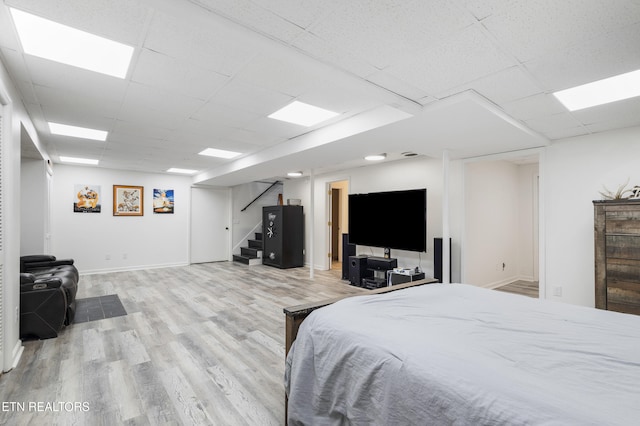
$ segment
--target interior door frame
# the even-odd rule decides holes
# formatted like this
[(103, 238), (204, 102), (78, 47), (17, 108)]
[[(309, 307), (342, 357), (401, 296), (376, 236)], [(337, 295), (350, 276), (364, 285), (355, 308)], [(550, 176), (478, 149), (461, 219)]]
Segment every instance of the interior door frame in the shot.
[[(546, 276), (545, 271), (546, 265), (545, 258), (545, 206), (544, 178), (545, 160), (545, 152), (543, 148), (532, 148), (523, 150), (471, 158), (463, 160), (462, 177), (462, 192), (466, 195), (466, 189), (464, 184), (466, 173), (466, 164), (479, 161), (495, 161), (506, 160), (525, 155), (537, 155), (538, 159), (537, 190), (537, 202), (534, 202), (534, 206), (537, 210), (537, 239), (534, 239), (534, 250), (536, 250), (538, 267), (537, 271), (539, 299), (546, 299)], [(461, 282), (466, 282), (466, 258), (469, 254), (465, 253), (466, 241), (466, 219), (467, 211), (463, 195), (463, 209), (464, 213), (461, 225), (461, 241), (460, 264)]]

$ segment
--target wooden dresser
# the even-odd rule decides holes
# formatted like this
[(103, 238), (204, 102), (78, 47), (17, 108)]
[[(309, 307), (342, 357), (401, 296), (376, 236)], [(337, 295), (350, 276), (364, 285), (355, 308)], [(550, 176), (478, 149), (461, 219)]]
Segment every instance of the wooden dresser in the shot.
[(613, 201), (594, 201), (595, 261), (595, 304), (597, 308), (640, 315), (640, 200), (615, 200)]

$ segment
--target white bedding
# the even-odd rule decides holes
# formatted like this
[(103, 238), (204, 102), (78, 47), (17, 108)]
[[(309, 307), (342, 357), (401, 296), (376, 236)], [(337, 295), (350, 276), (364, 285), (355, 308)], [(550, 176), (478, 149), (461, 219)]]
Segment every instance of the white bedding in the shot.
[(303, 323), (287, 359), (285, 385), (289, 399), (288, 424), (429, 425), (640, 425), (640, 317), (518, 296), (461, 284), (431, 284), (381, 295), (352, 297), (313, 312)]

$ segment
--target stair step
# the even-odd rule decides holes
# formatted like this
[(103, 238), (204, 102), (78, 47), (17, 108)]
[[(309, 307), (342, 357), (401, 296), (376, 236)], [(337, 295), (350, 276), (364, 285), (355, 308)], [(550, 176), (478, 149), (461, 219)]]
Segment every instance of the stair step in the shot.
[(260, 258), (253, 258), (241, 255), (233, 255), (233, 261), (236, 262), (242, 263), (250, 266), (262, 264), (262, 259)]
[(262, 257), (262, 248), (242, 247), (241, 250), (241, 255), (254, 258), (258, 258)]
[(257, 232), (255, 233), (255, 237), (254, 239), (258, 241), (262, 241), (263, 239), (263, 234), (261, 232)]
[(248, 242), (248, 246), (251, 248), (262, 249), (263, 247), (263, 242), (260, 240), (255, 240), (249, 239)]

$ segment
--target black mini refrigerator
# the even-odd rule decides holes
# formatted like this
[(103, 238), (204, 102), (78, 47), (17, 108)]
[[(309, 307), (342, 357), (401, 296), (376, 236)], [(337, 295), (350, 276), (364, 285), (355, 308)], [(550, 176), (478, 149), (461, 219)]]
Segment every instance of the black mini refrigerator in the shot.
[(303, 254), (304, 246), (304, 229), (303, 206), (279, 205), (277, 206), (267, 206), (263, 207), (263, 264), (280, 268), (302, 267), (304, 264), (304, 258)]

